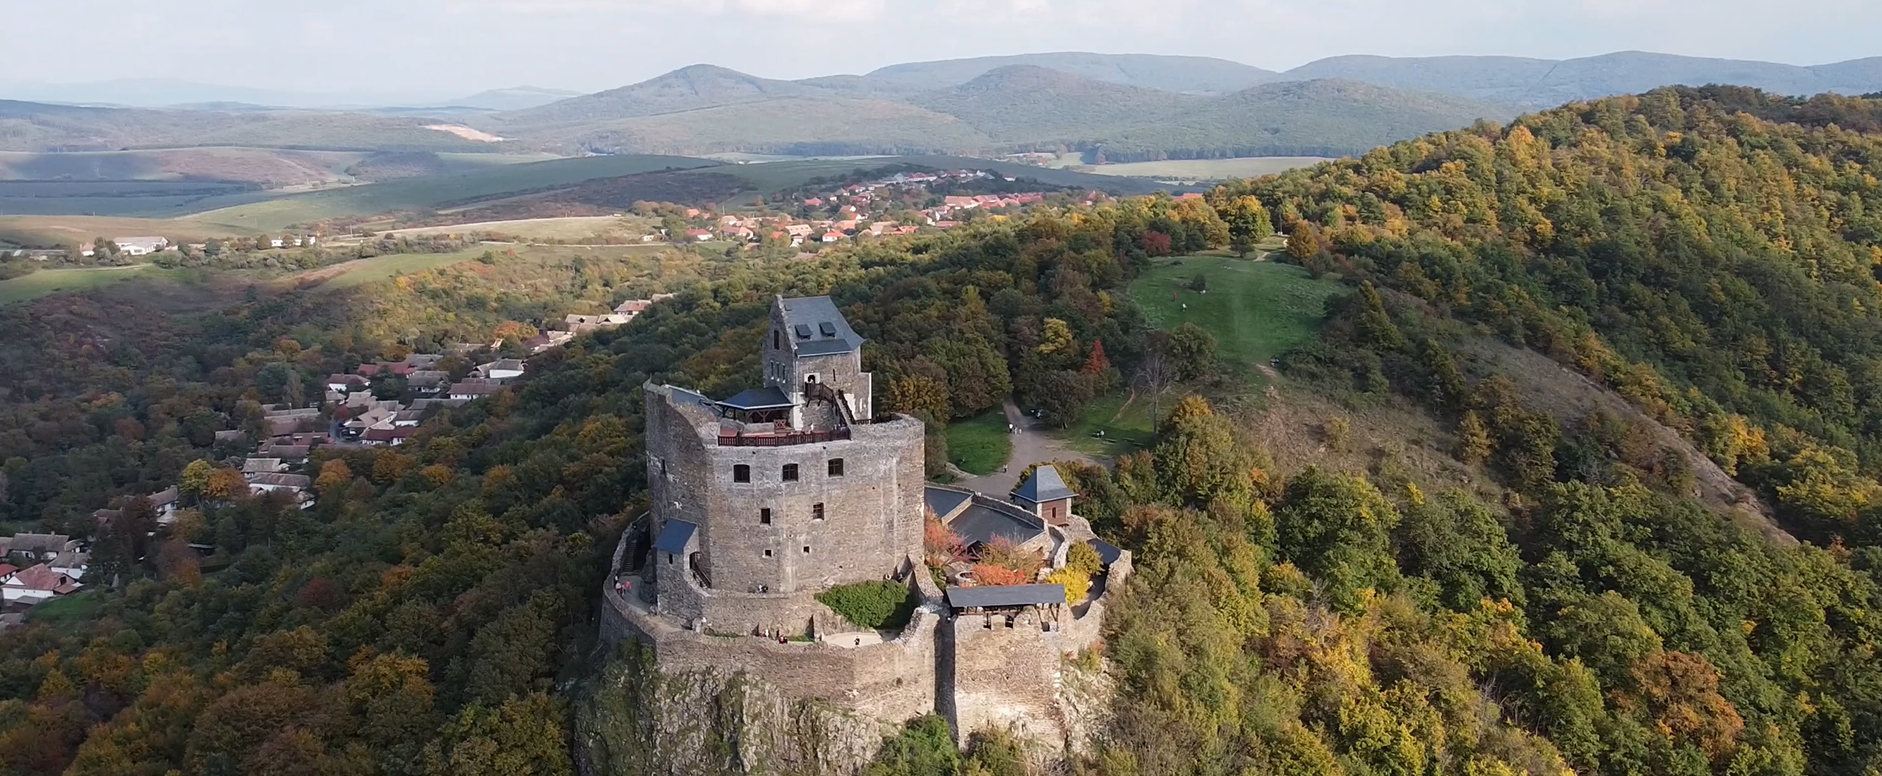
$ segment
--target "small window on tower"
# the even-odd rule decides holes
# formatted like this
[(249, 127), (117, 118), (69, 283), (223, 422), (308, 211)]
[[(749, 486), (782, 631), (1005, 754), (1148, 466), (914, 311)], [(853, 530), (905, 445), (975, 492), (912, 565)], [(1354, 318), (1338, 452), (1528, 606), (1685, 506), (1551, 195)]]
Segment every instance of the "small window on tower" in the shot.
[(812, 515), (812, 519), (818, 521), (824, 520), (825, 516), (825, 505), (822, 503), (817, 503), (813, 505)]
[(811, 550), (810, 546), (804, 546), (801, 551), (805, 554), (810, 554)]
[(760, 513), (760, 520), (761, 524), (768, 525), (772, 523), (772, 510), (769, 508), (761, 508)]
[(781, 333), (777, 330), (774, 329), (772, 333), (773, 334), (772, 341), (772, 349), (781, 349)]
[(735, 482), (740, 483), (747, 483), (751, 482), (750, 465), (739, 464), (734, 466), (733, 477)]
[(828, 460), (828, 476), (833, 477), (841, 477), (845, 475), (845, 459), (837, 458)]
[(773, 551), (768, 549), (763, 551), (764, 557), (768, 558), (773, 557)]
[(798, 481), (799, 477), (799, 469), (797, 464), (785, 464), (782, 469), (782, 477), (783, 481), (790, 482)]

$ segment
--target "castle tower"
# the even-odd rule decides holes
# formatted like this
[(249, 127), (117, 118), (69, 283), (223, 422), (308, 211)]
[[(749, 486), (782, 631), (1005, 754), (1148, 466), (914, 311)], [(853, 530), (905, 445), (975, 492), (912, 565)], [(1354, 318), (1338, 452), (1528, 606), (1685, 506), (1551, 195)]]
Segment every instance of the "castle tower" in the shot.
[(1078, 495), (1067, 486), (1057, 468), (1049, 463), (1037, 466), (1029, 479), (1011, 493), (1014, 503), (1031, 510), (1037, 516), (1054, 526), (1066, 526), (1069, 520), (1072, 501)]
[(786, 298), (778, 297), (772, 306), (770, 327), (763, 351), (766, 386), (780, 390), (801, 407), (806, 389), (816, 385), (837, 390), (847, 397), (846, 405), (856, 420), (867, 421), (872, 417), (872, 378), (861, 367), (862, 340), (828, 297)]
[(678, 387), (646, 386), (647, 446), (653, 541), (651, 564), (657, 611), (698, 629), (727, 634), (762, 632), (802, 633), (822, 608), (813, 597), (830, 586), (906, 575), (918, 564), (922, 553), (924, 452), (922, 423), (903, 416), (874, 417), (871, 374), (860, 370), (863, 341), (827, 297), (776, 299), (762, 349), (764, 385), (718, 401)]

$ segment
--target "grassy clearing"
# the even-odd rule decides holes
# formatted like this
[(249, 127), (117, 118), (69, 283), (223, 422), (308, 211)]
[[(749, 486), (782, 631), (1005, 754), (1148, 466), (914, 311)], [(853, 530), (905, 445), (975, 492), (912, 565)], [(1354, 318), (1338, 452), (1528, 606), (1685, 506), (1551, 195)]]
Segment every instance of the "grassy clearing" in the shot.
[[(1154, 441), (1155, 420), (1152, 416), (1152, 403), (1148, 394), (1117, 394), (1095, 402), (1079, 421), (1060, 434), (1075, 450), (1099, 458), (1113, 458), (1149, 447)], [(1181, 395), (1172, 390), (1161, 398), (1157, 412), (1167, 413)]]
[(164, 236), (175, 242), (203, 242), (210, 239), (241, 236), (252, 232), (220, 225), (187, 220), (80, 216), (0, 216), (0, 240), (22, 245), (39, 246), (90, 244), (98, 237), (113, 238), (133, 236)]
[[(1217, 336), (1221, 360), (1235, 373), (1245, 374), (1248, 369), (1313, 340), (1323, 319), (1326, 299), (1342, 292), (1342, 287), (1328, 279), (1314, 280), (1300, 267), (1226, 256), (1191, 256), (1161, 261), (1131, 286), (1131, 293), (1153, 323), (1166, 329), (1193, 322)], [(1189, 290), (1187, 284), (1199, 273), (1207, 278), (1207, 293)]]
[(950, 462), (962, 470), (975, 475), (989, 474), (1006, 465), (1012, 454), (1012, 442), (1003, 410), (994, 410), (972, 419), (953, 422), (946, 430)]
[(280, 281), (284, 287), (316, 283), (323, 290), (338, 290), (457, 263), (474, 260), (493, 248), (485, 246), (475, 246), (466, 250), (443, 254), (399, 254), (352, 261), (287, 277)]
[(105, 602), (103, 595), (96, 592), (84, 592), (56, 598), (33, 607), (28, 614), (29, 620), (34, 623), (47, 623), (57, 625), (76, 623), (96, 619), (103, 609)]
[(1174, 160), (1096, 165), (1072, 164), (1063, 169), (1102, 175), (1140, 177), (1162, 180), (1218, 180), (1266, 176), (1330, 161), (1323, 157), (1250, 157), (1244, 158), (1194, 160)]
[(163, 272), (150, 263), (120, 267), (84, 268), (44, 270), (9, 280), (0, 281), (0, 305), (19, 303), (56, 293), (92, 290), (123, 281)]

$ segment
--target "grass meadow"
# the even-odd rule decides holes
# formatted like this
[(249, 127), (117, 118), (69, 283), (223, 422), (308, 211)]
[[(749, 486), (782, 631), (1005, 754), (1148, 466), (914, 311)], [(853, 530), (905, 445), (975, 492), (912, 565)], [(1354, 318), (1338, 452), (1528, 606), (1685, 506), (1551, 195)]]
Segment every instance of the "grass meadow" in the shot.
[[(1312, 279), (1304, 269), (1290, 265), (1220, 255), (1200, 255), (1161, 260), (1131, 286), (1131, 293), (1154, 325), (1167, 330), (1188, 323), (1195, 323), (1215, 335), (1224, 364), (1239, 375), (1317, 337), (1327, 298), (1342, 293), (1343, 287), (1329, 279)], [(1188, 284), (1199, 274), (1207, 280), (1207, 292), (1190, 291)]]
[(955, 421), (946, 428), (950, 463), (973, 475), (985, 475), (995, 471), (1011, 457), (1012, 441), (1003, 410), (996, 409), (972, 419)]

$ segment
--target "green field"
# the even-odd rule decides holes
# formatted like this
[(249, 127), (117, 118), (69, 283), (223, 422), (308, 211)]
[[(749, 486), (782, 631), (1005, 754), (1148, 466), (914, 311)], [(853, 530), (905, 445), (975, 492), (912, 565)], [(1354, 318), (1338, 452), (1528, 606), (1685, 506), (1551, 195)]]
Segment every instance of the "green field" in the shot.
[[(1195, 323), (1216, 335), (1223, 364), (1239, 371), (1263, 364), (1287, 351), (1314, 340), (1323, 319), (1326, 299), (1342, 292), (1342, 287), (1329, 279), (1315, 280), (1297, 266), (1225, 256), (1191, 256), (1160, 261), (1131, 286), (1131, 294), (1158, 328), (1170, 329), (1185, 323)], [(1199, 273), (1207, 278), (1207, 293), (1189, 290), (1186, 284)]]
[(55, 293), (91, 290), (129, 279), (147, 276), (154, 271), (161, 272), (152, 264), (139, 264), (122, 267), (111, 267), (43, 270), (27, 275), (0, 282), (0, 305), (24, 302)]
[[(1096, 401), (1078, 422), (1060, 434), (1075, 449), (1098, 458), (1113, 458), (1147, 448), (1155, 441), (1155, 421), (1152, 417), (1152, 403), (1149, 396), (1140, 392), (1136, 394), (1119, 394)], [(1156, 412), (1165, 415), (1181, 395), (1171, 391), (1157, 402)]]
[(69, 624), (95, 619), (101, 613), (106, 602), (103, 594), (93, 591), (58, 597), (29, 609), (28, 618), (32, 623)]
[(199, 213), (191, 220), (258, 231), (278, 231), (294, 225), (397, 211), (434, 209), (444, 205), (567, 186), (594, 179), (616, 177), (666, 169), (717, 166), (715, 162), (685, 157), (620, 155), (559, 159), (532, 163), (503, 165), (459, 175), (421, 177), (276, 197), (272, 199)]
[(1279, 173), (1328, 161), (1326, 157), (1249, 157), (1245, 158), (1190, 160), (1174, 160), (1097, 165), (1072, 164), (1063, 168), (1073, 171), (1103, 175), (1151, 178), (1161, 180), (1219, 180), (1258, 177)]
[(1012, 453), (1012, 440), (1007, 427), (1007, 421), (1003, 411), (996, 409), (975, 418), (953, 422), (946, 430), (950, 463), (971, 474), (982, 475), (992, 473), (1008, 462)]

